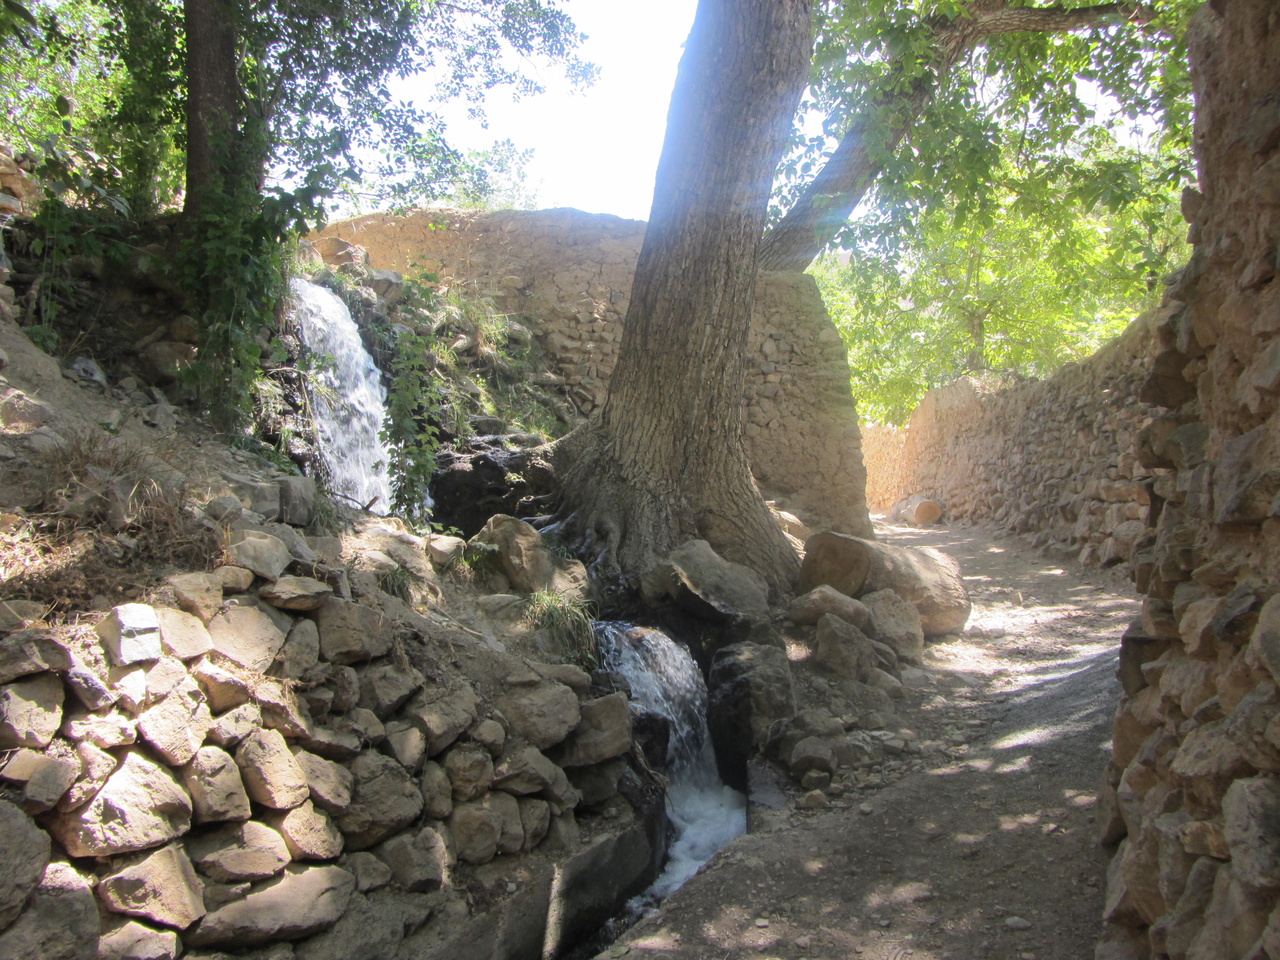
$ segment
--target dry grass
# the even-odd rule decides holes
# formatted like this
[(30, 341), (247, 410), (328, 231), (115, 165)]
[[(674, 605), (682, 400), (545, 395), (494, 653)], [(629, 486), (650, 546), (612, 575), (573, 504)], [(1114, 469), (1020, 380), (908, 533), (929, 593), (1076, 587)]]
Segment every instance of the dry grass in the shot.
[(49, 606), (57, 617), (104, 601), (113, 604), (143, 596), (154, 579), (173, 569), (208, 569), (221, 553), (218, 536), (187, 511), (186, 492), (181, 483), (167, 483), (154, 475), (167, 471), (162, 462), (108, 433), (88, 432), (69, 434), (62, 445), (37, 459), (29, 468), (45, 493), (35, 510), (0, 533), (0, 580), (3, 599), (31, 599)]

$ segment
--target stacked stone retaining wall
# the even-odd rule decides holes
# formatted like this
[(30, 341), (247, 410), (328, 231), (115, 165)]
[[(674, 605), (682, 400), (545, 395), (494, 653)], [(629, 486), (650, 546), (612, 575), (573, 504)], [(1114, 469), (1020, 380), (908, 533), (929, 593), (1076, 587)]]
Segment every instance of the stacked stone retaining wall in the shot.
[[(426, 209), (405, 216), (373, 215), (333, 225), (320, 236), (341, 238), (365, 248), (376, 268), (437, 274), (445, 283), (492, 299), (498, 309), (516, 316), (535, 333), (559, 381), (558, 387), (581, 415), (588, 416), (602, 405), (617, 356), (635, 267), (646, 224), (573, 210), (474, 212)], [(800, 274), (763, 274), (757, 287), (749, 346), (748, 380), (744, 395), (746, 436), (754, 473), (763, 491), (816, 527), (870, 536), (860, 437), (844, 348), (811, 277)]]

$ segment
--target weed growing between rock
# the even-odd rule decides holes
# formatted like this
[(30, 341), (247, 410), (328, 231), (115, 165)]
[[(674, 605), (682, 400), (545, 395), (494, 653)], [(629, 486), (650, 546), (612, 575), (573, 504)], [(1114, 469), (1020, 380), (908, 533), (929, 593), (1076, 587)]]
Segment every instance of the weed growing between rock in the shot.
[(524, 618), (534, 628), (545, 631), (552, 650), (565, 662), (573, 663), (589, 670), (598, 668), (599, 662), (592, 622), (594, 614), (593, 605), (588, 601), (551, 591), (539, 591), (529, 596), (525, 603)]

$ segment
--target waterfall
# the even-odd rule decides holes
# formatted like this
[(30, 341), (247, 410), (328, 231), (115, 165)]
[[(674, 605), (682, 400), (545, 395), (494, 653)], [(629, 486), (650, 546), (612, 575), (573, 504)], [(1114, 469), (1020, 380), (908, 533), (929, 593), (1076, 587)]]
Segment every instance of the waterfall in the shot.
[(622, 674), (631, 686), (633, 698), (670, 721), (671, 732), (667, 760), (668, 789), (667, 806), (674, 833), (664, 871), (644, 895), (645, 900), (661, 900), (675, 891), (723, 846), (746, 830), (746, 802), (743, 795), (725, 785), (720, 778), (706, 721), (707, 691), (702, 674), (687, 650), (661, 632), (624, 623), (597, 622), (596, 635), (605, 668)]
[(371, 510), (384, 515), (391, 507), (391, 491), (388, 470), (391, 455), (379, 436), (385, 412), (386, 393), (378, 370), (359, 337), (359, 331), (345, 304), (333, 292), (297, 277), (290, 282), (296, 303), (295, 316), (303, 340), (314, 354), (333, 358), (333, 367), (312, 374), (318, 388), (310, 391), (320, 444), (320, 454), (328, 470), (331, 490), (361, 505), (372, 504)]

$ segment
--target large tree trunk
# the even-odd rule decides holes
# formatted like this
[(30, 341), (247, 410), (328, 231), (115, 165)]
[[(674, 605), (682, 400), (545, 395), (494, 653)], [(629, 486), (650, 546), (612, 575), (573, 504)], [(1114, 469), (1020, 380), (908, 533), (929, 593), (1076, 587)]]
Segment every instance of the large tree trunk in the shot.
[[(924, 66), (913, 83), (904, 83), (902, 60), (894, 63), (896, 71), (885, 80), (884, 89), (896, 92), (875, 98), (860, 110), (833, 154), (786, 214), (765, 237), (760, 253), (760, 266), (763, 270), (804, 272), (846, 223), (882, 169), (885, 158), (892, 156), (932, 99), (937, 85), (966, 54), (993, 36), (1018, 32), (1062, 33), (1124, 20), (1147, 23), (1150, 15), (1136, 3), (1110, 3), (1073, 9), (1054, 7), (1010, 7), (1008, 0), (971, 0), (959, 14), (933, 23), (932, 54)], [(868, 142), (868, 131), (881, 131), (879, 141)]]
[(757, 270), (757, 254), (772, 180), (805, 79), (811, 44), (808, 0), (702, 0), (680, 66), (656, 181), (654, 203), (637, 268), (618, 361), (601, 414), (560, 443), (557, 452), (569, 516), (564, 524), (609, 572), (638, 577), (685, 539), (705, 538), (721, 555), (759, 570), (778, 594), (789, 592), (799, 561), (756, 488), (742, 436), (746, 346)]
[(186, 119), (187, 133), (185, 215), (189, 220), (197, 216), (206, 196), (221, 187), (219, 151), (233, 151), (239, 111), (239, 96), (237, 72), (238, 54), (234, 23), (235, 5), (231, 0), (184, 0), (187, 88)]

